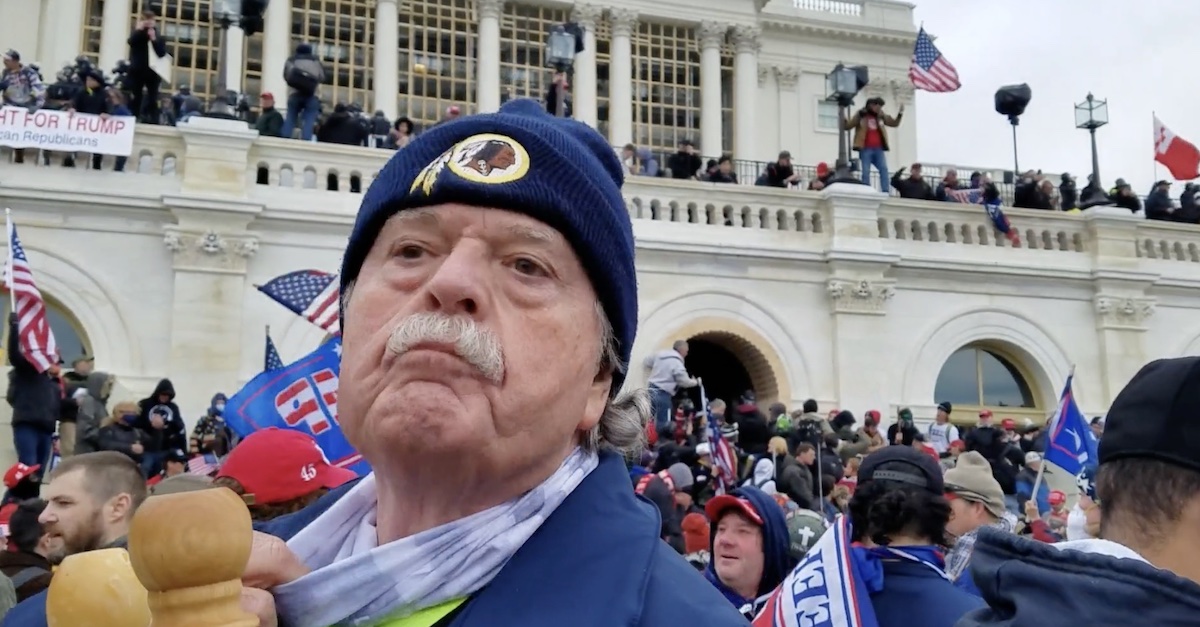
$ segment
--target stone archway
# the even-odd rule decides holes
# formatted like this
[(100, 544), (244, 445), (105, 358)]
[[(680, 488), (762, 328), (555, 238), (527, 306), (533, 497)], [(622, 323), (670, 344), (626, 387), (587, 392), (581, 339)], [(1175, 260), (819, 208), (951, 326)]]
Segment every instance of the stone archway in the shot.
[(689, 372), (707, 379), (706, 393), (711, 386), (710, 398), (723, 398), (729, 402), (736, 402), (738, 396), (747, 389), (753, 389), (761, 407), (780, 400), (787, 402), (791, 397), (790, 385), (782, 362), (767, 340), (745, 325), (734, 320), (721, 318), (700, 318), (691, 321), (662, 338), (658, 349), (668, 349), (677, 339), (687, 339), (692, 346), (688, 359)]

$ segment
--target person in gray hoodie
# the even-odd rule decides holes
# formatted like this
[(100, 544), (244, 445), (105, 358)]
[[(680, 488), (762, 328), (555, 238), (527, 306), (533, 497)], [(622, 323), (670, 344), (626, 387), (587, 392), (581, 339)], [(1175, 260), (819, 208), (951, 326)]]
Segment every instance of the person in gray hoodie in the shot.
[(74, 454), (96, 452), (99, 448), (99, 432), (101, 424), (109, 414), (107, 403), (116, 380), (115, 376), (104, 372), (94, 371), (88, 375), (81, 395), (76, 398), (79, 405), (75, 436), (67, 443), (68, 437), (60, 437), (60, 451), (65, 458)]

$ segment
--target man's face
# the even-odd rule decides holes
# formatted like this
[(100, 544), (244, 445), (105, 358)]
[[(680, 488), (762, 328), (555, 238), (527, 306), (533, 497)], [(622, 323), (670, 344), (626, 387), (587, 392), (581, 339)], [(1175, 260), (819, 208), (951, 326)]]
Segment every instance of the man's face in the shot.
[(493, 167), (497, 169), (504, 170), (512, 166), (516, 161), (516, 156), (514, 150), (510, 147), (504, 146), (497, 154), (493, 161)]
[(1103, 433), (1104, 425), (1098, 422), (1090, 425), (1092, 431), (1096, 438), (1100, 438)]
[(101, 548), (105, 534), (104, 505), (96, 502), (86, 489), (84, 471), (78, 470), (57, 477), (43, 489), (42, 497), (47, 500), (47, 505), (38, 519), (46, 533), (53, 539), (61, 539), (64, 555), (71, 555)]
[(694, 147), (690, 144), (679, 144), (679, 151), (686, 154), (692, 154), (694, 151)]
[(980, 416), (978, 424), (981, 427), (990, 427), (992, 424), (992, 416)]
[(876, 424), (872, 422), (866, 422), (863, 427), (865, 433), (872, 436), (876, 435), (878, 431), (878, 428)]
[(674, 494), (674, 501), (676, 506), (685, 510), (691, 507), (693, 503), (693, 498), (691, 494), (685, 491), (676, 491)]
[(936, 411), (936, 419), (938, 423), (943, 423), (947, 422), (949, 418), (949, 414), (944, 411), (940, 409)]
[(185, 465), (183, 462), (172, 460), (168, 460), (165, 464), (165, 476), (170, 477), (183, 474), (185, 470)]
[(730, 161), (723, 161), (719, 163), (718, 168), (721, 172), (727, 174), (731, 171), (732, 165)]
[(921, 178), (922, 172), (921, 166), (917, 165), (912, 165), (910, 172), (912, 178), (917, 179)]
[[(341, 422), (349, 440), (376, 467), (403, 456), (462, 455), (479, 472), (505, 477), (558, 462), (575, 444), (577, 434), (596, 425), (609, 397), (612, 376), (598, 373), (600, 330), (595, 293), (574, 251), (560, 233), (530, 217), (495, 209), (447, 204), (401, 212), (387, 221), (366, 258), (346, 307), (343, 336)], [(414, 317), (444, 321), (470, 330), (457, 341), (432, 341), (414, 337)], [(477, 364), (492, 363), (495, 371), (487, 375)], [(468, 334), (478, 341), (465, 347)]]
[(986, 511), (982, 504), (951, 496), (948, 500), (951, 510), (951, 516), (946, 527), (947, 532), (957, 538), (987, 523)]
[(14, 71), (18, 69), (20, 65), (19, 62), (16, 61), (7, 57), (3, 57), (3, 65), (6, 70), (10, 71)]
[(951, 185), (957, 185), (958, 180), (956, 171), (951, 170), (946, 173), (944, 181), (948, 184)]
[(94, 363), (89, 360), (80, 360), (73, 363), (73, 368), (77, 374), (86, 376), (93, 371)]
[(749, 587), (757, 588), (762, 577), (764, 564), (762, 529), (739, 512), (731, 511), (720, 518), (714, 539), (712, 556), (714, 568), (718, 576), (727, 586), (740, 588)]
[(813, 464), (815, 461), (816, 455), (815, 450), (807, 450), (798, 454), (797, 458), (799, 462), (807, 466)]
[(275, 104), (273, 97), (261, 97), (260, 100), (260, 108), (265, 109), (274, 108)]

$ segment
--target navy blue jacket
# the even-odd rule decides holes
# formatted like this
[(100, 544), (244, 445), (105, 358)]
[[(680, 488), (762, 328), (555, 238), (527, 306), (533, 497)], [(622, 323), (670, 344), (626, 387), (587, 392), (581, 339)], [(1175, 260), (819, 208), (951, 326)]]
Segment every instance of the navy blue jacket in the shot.
[[(747, 626), (747, 622), (691, 565), (660, 539), (661, 523), (656, 507), (634, 495), (623, 459), (612, 453), (603, 453), (598, 467), (579, 485), (483, 590), (476, 593), (451, 620), (449, 627), (494, 627), (498, 625), (597, 627), (686, 625), (690, 627)], [(258, 530), (288, 540), (350, 490), (350, 484), (335, 490), (306, 509), (259, 526)]]
[(1049, 625), (1151, 625), (1155, 627), (1195, 626), (1200, 612), (1200, 585), (1139, 561), (1068, 549), (1060, 549), (1035, 541), (985, 528), (980, 531), (973, 551), (970, 567), (973, 578), (989, 607), (971, 612), (956, 627), (1043, 627)]
[[(782, 509), (774, 498), (755, 487), (747, 486), (732, 491), (729, 495), (746, 499), (763, 520), (763, 548), (764, 556), (763, 573), (757, 593), (759, 598), (769, 594), (779, 585), (796, 564), (789, 553), (790, 541), (786, 519)], [(716, 574), (713, 560), (705, 569), (705, 577), (734, 607), (740, 610), (747, 604), (753, 604), (757, 599), (746, 599), (724, 585)], [(715, 555), (714, 547), (718, 520), (710, 522), (710, 555)]]
[(880, 627), (953, 627), (966, 613), (984, 606), (983, 600), (962, 590), (925, 565), (899, 559), (883, 560), (884, 586), (880, 592), (871, 594), (871, 602)]

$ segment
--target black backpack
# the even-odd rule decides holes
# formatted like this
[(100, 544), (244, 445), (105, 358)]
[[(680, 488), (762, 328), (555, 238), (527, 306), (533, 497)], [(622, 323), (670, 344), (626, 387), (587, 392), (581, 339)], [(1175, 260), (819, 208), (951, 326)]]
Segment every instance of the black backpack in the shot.
[(306, 95), (311, 95), (315, 93), (320, 83), (319, 77), (312, 74), (293, 62), (288, 73), (285, 77), (285, 81), (289, 86)]

